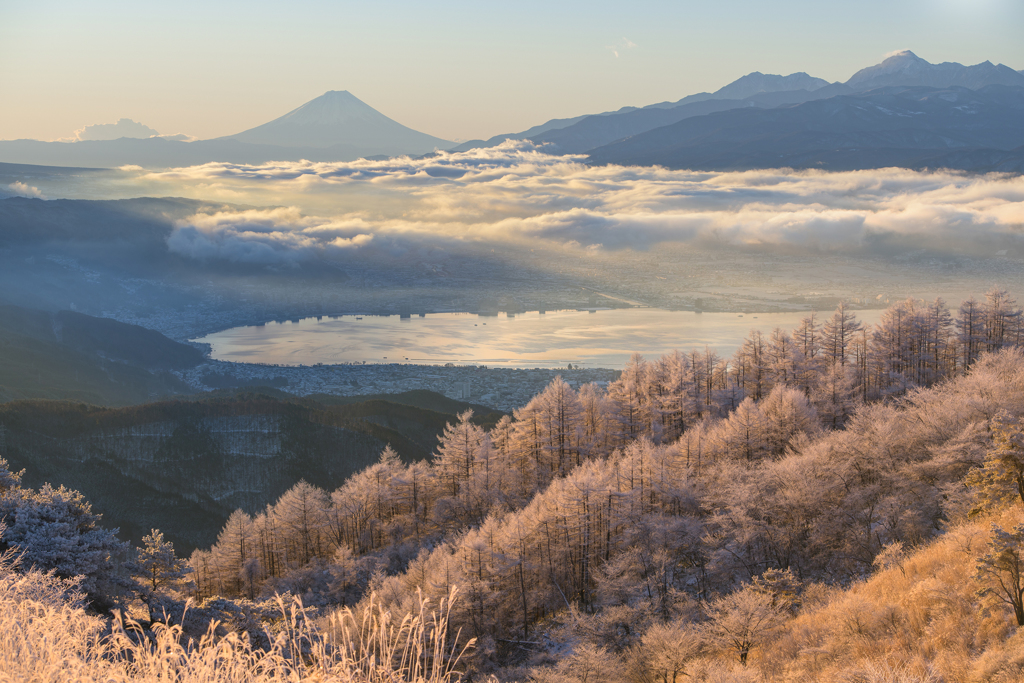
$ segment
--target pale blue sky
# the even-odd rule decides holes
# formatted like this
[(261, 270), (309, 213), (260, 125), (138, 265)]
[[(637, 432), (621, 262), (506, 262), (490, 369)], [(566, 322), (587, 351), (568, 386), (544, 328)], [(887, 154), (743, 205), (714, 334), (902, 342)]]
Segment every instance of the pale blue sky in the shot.
[(279, 116), (329, 89), (346, 89), (400, 123), (447, 139), (467, 139), (520, 130), (545, 120), (667, 100), (719, 87), (751, 71), (785, 74), (800, 70), (830, 80), (842, 80), (894, 50), (909, 48), (928, 61), (997, 62), (1024, 70), (1024, 3), (1019, 0), (805, 0), (631, 1), (520, 0), (515, 3), (303, 0), (292, 2), (184, 0), (173, 3), (109, 0), (0, 0), (0, 140), (21, 137), (52, 139), (70, 135), (75, 129), (128, 116), (167, 134), (182, 132), (206, 138), (234, 133)]

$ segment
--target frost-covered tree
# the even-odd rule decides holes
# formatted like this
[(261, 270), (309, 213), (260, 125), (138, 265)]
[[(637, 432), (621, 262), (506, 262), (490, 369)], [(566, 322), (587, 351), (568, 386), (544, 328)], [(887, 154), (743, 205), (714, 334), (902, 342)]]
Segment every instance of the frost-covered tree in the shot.
[(818, 322), (816, 313), (812, 312), (810, 315), (802, 319), (797, 329), (793, 332), (792, 337), (803, 357), (812, 361), (816, 359), (821, 349), (822, 340), (820, 323)]
[(1024, 503), (1024, 428), (1019, 417), (1014, 417), (1005, 412), (1001, 412), (991, 422), (993, 441), (993, 448), (987, 453), (981, 466), (972, 470), (968, 475), (966, 483), (975, 490), (978, 502), (975, 512), (1001, 507), (1016, 500)]
[(812, 388), (811, 400), (821, 421), (825, 426), (835, 429), (841, 428), (853, 412), (857, 398), (850, 369), (837, 362), (826, 367), (818, 383)]
[(210, 567), (212, 574), (210, 578), (218, 591), (235, 595), (246, 594), (251, 600), (256, 596), (258, 575), (252, 560), (256, 559), (255, 531), (252, 518), (239, 508), (230, 515), (215, 544), (211, 550)]
[(822, 328), (822, 353), (826, 362), (832, 364), (846, 365), (846, 352), (856, 333), (862, 328), (862, 324), (857, 320), (853, 311), (849, 310), (845, 302), (841, 302), (831, 317), (826, 320)]
[(572, 654), (557, 665), (556, 671), (563, 676), (562, 681), (570, 681), (574, 683), (619, 683), (626, 679), (626, 670), (621, 660), (613, 653), (602, 647), (586, 643), (579, 646)]
[(609, 385), (608, 395), (612, 402), (614, 416), (618, 423), (618, 443), (623, 444), (644, 434), (651, 434), (650, 375), (651, 369), (649, 364), (641, 354), (635, 352), (625, 366), (619, 379)]
[(580, 462), (580, 452), (577, 446), (577, 433), (582, 425), (582, 407), (576, 392), (558, 375), (545, 389), (532, 400), (538, 413), (541, 427), (541, 447), (543, 464), (548, 470), (551, 476), (563, 475)]
[(903, 392), (915, 382), (916, 356), (918, 349), (918, 325), (916, 303), (911, 299), (893, 304), (884, 311), (874, 331), (872, 341), (872, 350), (882, 371), (881, 381), (883, 392), (890, 393), (896, 391)]
[(768, 353), (768, 344), (763, 334), (758, 330), (752, 330), (734, 356), (732, 367), (733, 376), (737, 385), (743, 389), (744, 395), (749, 396), (756, 400), (760, 400), (770, 389), (772, 385), (771, 381), (770, 360)]
[(140, 571), (140, 577), (148, 584), (151, 591), (156, 592), (158, 588), (172, 586), (183, 579), (186, 575), (184, 560), (176, 557), (172, 543), (164, 539), (163, 533), (156, 529), (152, 529), (150, 534), (142, 538), (143, 546), (138, 549), (136, 560)]
[(999, 287), (993, 287), (986, 294), (986, 300), (983, 308), (984, 322), (984, 337), (986, 349), (990, 351), (998, 350), (1010, 345), (1015, 345), (1021, 343), (1022, 325), (1022, 312), (1017, 303), (1006, 290)]
[(658, 411), (661, 421), (662, 439), (666, 442), (676, 439), (693, 423), (698, 412), (694, 403), (694, 377), (688, 356), (676, 350), (660, 359), (657, 363), (658, 391), (654, 408)]
[(798, 385), (798, 369), (803, 359), (802, 353), (790, 335), (783, 329), (777, 327), (772, 330), (768, 341), (767, 354), (768, 372), (772, 386), (780, 384), (789, 385)]
[(986, 345), (987, 338), (985, 320), (982, 304), (973, 296), (961, 303), (955, 323), (961, 354), (961, 364), (963, 368), (967, 368), (975, 362)]
[(458, 496), (462, 483), (468, 481), (472, 473), (477, 453), (484, 436), (483, 430), (471, 422), (473, 414), (471, 409), (459, 414), (457, 424), (447, 424), (438, 445), (434, 463), (440, 477), (447, 487), (451, 496)]
[(776, 630), (785, 620), (785, 609), (775, 603), (771, 595), (748, 586), (712, 601), (705, 607), (709, 621), (708, 632), (712, 639), (721, 646), (733, 650), (738, 654), (741, 664), (746, 665), (750, 651), (770, 638)]
[(654, 680), (663, 683), (677, 683), (690, 676), (687, 672), (695, 658), (700, 654), (704, 646), (704, 635), (698, 627), (687, 623), (672, 622), (653, 625), (643, 636), (641, 642), (641, 650), (645, 667)]
[[(332, 550), (328, 547), (326, 530), (327, 524), (324, 512), (329, 506), (329, 499), (327, 493), (303, 480), (300, 480), (280, 498), (270, 511), (274, 518), (278, 538), (277, 549), (284, 566), (294, 565), (303, 566), (315, 557), (326, 557)], [(397, 458), (397, 454), (388, 447), (381, 458)], [(383, 515), (381, 510), (378, 514)]]
[(11, 547), (21, 554), (22, 566), (54, 571), (61, 578), (83, 576), (82, 587), (97, 606), (106, 607), (121, 594), (134, 588), (127, 566), (131, 554), (129, 545), (115, 538), (116, 530), (106, 530), (99, 525), (100, 516), (92, 512), (92, 507), (80, 492), (46, 484), (37, 491), (21, 487), (19, 476), (10, 472), (6, 461), (0, 458), (0, 524), (7, 526), (0, 543), (0, 553)]
[(724, 420), (718, 425), (715, 434), (722, 450), (729, 455), (751, 461), (759, 460), (767, 455), (769, 451), (768, 426), (758, 404), (748, 397)]
[(765, 424), (765, 431), (768, 453), (773, 456), (782, 455), (800, 436), (813, 435), (820, 429), (817, 412), (802, 392), (797, 389), (778, 384), (759, 405), (760, 411)]
[(598, 457), (606, 455), (612, 451), (610, 427), (612, 416), (610, 401), (601, 387), (593, 383), (589, 383), (580, 387), (578, 394), (581, 409), (579, 430), (580, 434), (579, 440), (581, 452), (585, 453), (588, 457)]
[(1024, 558), (1021, 553), (1024, 548), (1024, 524), (1018, 524), (1010, 531), (1005, 531), (993, 523), (986, 551), (978, 560), (976, 571), (976, 578), (986, 584), (979, 591), (980, 596), (992, 596), (1012, 607), (1018, 626), (1024, 626)]

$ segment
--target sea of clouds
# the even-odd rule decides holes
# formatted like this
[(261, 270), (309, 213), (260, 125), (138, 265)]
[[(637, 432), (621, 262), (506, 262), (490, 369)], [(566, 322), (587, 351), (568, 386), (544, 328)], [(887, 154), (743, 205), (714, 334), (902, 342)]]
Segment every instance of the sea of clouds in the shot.
[(687, 244), (702, 248), (799, 249), (879, 255), (910, 249), (984, 256), (1024, 249), (1024, 177), (970, 174), (947, 171), (921, 172), (899, 169), (836, 172), (769, 170), (710, 173), (643, 167), (589, 166), (583, 156), (556, 156), (527, 142), (509, 142), (494, 148), (413, 158), (336, 163), (282, 162), (253, 165), (219, 163), (155, 172), (126, 168), (127, 182), (140, 193), (155, 196), (172, 194), (240, 205), (242, 209), (199, 214), (177, 223), (168, 243), (173, 252), (200, 259), (216, 258), (249, 263), (297, 263), (314, 256), (428, 245), (451, 250), (463, 245), (555, 245), (586, 250), (648, 250), (661, 243)]

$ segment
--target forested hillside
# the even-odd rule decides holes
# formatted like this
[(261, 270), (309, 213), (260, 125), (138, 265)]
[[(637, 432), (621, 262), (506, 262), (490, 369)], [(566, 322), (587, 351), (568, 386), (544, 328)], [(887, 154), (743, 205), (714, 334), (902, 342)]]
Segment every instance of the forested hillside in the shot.
[(346, 478), (375, 461), (382, 449), (389, 445), (408, 462), (426, 460), (455, 410), (467, 406), (427, 391), (420, 401), (433, 399), (444, 412), (379, 400), (327, 404), (266, 389), (213, 397), (153, 403), (127, 408), (107, 408), (67, 402), (18, 401), (0, 405), (0, 432), (11, 468), (25, 470), (25, 483), (37, 487), (45, 482), (81, 490), (103, 516), (107, 526), (120, 528), (122, 536), (137, 543), (154, 527), (160, 527), (181, 550), (210, 545), (232, 510), (239, 508), (256, 514), (300, 480), (331, 489), (342, 484)]
[[(302, 480), (256, 514), (241, 508), (232, 513), (211, 549), (192, 552), (187, 573), (162, 573), (172, 560), (154, 566), (148, 601), (180, 619), (180, 598), (191, 596), (259, 644), (260, 622), (275, 623), (275, 595), (298, 596), (325, 629), (342, 605), (370, 615), (384, 609), (395, 621), (459, 592), (445, 628), (461, 647), (472, 646), (458, 667), (475, 679), (554, 681), (948, 681), (1018, 680), (1024, 672), (1024, 643), (1015, 632), (1024, 622), (1020, 572), (1024, 521), (1024, 363), (1022, 311), (1007, 292), (993, 288), (982, 301), (969, 299), (954, 313), (942, 301), (894, 303), (871, 330), (843, 305), (823, 321), (809, 315), (796, 330), (753, 331), (733, 358), (721, 359), (711, 350), (672, 354), (650, 361), (637, 356), (607, 389), (556, 380), (528, 404), (484, 429), (467, 410), (447, 426), (431, 459), (403, 459), (390, 447), (335, 489)], [(34, 497), (6, 498), (13, 544), (23, 540), (21, 519), (56, 495), (44, 488)], [(140, 557), (151, 557), (161, 545), (150, 535)], [(117, 592), (96, 581), (90, 595)]]
[(543, 662), (541, 636), (569, 617), (586, 622), (594, 645), (619, 651), (658, 623), (686, 618), (700, 623), (711, 617), (705, 602), (779, 570), (796, 582), (848, 585), (869, 575), (880, 552), (891, 546), (924, 544), (976, 505), (963, 480), (992, 447), (991, 421), (1005, 412), (1012, 422), (1024, 412), (1024, 360), (1016, 348), (1021, 340), (1021, 311), (1007, 293), (996, 288), (981, 302), (970, 299), (954, 315), (942, 302), (900, 302), (889, 309), (874, 329), (866, 329), (844, 305), (821, 324), (811, 315), (794, 331), (753, 332), (733, 358), (723, 360), (708, 350), (647, 361), (637, 356), (607, 391), (589, 384), (576, 390), (560, 380), (487, 432), (463, 418), (447, 430), (432, 462), (401, 463), (391, 451), (331, 493), (302, 483), (258, 516), (235, 512), (212, 549), (191, 556), (198, 595), (230, 594), (252, 598), (288, 589), (314, 604), (351, 603), (374, 591), (400, 614), (411, 608), (420, 592), (437, 599), (456, 585), (464, 592), (453, 619), (469, 635), (489, 645), (480, 651), (480, 666)]
[(0, 366), (0, 401), (23, 399), (72, 400), (104, 405), (130, 405), (169, 395), (191, 393), (191, 389), (168, 371), (193, 367), (203, 362), (204, 356), (197, 348), (175, 342), (157, 332), (136, 326), (65, 310), (54, 313), (12, 306), (0, 306), (0, 346), (4, 361)]

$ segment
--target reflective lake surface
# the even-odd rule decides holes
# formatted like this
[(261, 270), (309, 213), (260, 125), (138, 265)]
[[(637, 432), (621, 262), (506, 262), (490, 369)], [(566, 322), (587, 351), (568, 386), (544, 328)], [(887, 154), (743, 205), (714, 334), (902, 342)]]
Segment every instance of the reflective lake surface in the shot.
[[(753, 328), (768, 334), (775, 326), (792, 331), (808, 313), (700, 313), (643, 308), (595, 310), (577, 310), (488, 315), (465, 313), (441, 313), (405, 316), (348, 316), (313, 318), (229, 329), (194, 340), (211, 345), (213, 359), (238, 362), (295, 365), (362, 363), (458, 364), (497, 367), (563, 367), (570, 363), (587, 367), (622, 368), (634, 351), (653, 359), (676, 348), (682, 351), (709, 346), (722, 355), (731, 355)], [(882, 311), (857, 311), (858, 320), (874, 324)], [(820, 321), (831, 315), (830, 311), (817, 313)]]

